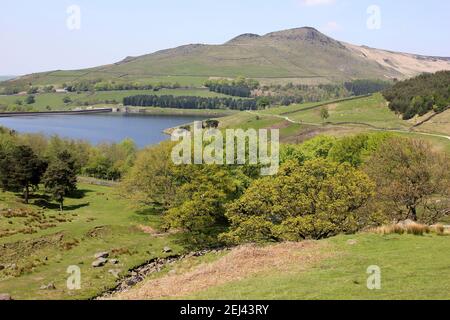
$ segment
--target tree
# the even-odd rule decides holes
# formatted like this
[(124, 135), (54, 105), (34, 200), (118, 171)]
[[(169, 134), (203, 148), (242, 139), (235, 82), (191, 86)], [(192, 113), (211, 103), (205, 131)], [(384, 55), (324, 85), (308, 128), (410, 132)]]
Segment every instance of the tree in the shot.
[(240, 198), (227, 207), (226, 215), (231, 223), (230, 231), (222, 235), (222, 239), (229, 243), (237, 244), (248, 242), (281, 241), (285, 240), (292, 241), (307, 239), (321, 239), (341, 233), (354, 232), (361, 228), (362, 210), (373, 194), (374, 184), (365, 173), (353, 168), (348, 164), (338, 164), (325, 159), (314, 159), (306, 162), (302, 165), (295, 161), (288, 161), (281, 168), (279, 175), (275, 178), (271, 177), (256, 180)]
[(164, 142), (158, 145), (146, 148), (139, 153), (133, 166), (124, 178), (121, 184), (121, 191), (125, 196), (142, 205), (160, 207), (166, 210), (173, 201), (176, 188), (174, 177), (174, 166), (171, 160), (171, 153), (173, 144), (168, 142)]
[(170, 208), (164, 215), (164, 221), (169, 228), (181, 229), (186, 231), (186, 235), (190, 243), (194, 244), (215, 242), (217, 238), (217, 229), (223, 230), (227, 225), (227, 219), (225, 216), (225, 208), (228, 203), (238, 198), (249, 184), (249, 177), (244, 174), (242, 167), (213, 165), (196, 166), (188, 165), (176, 166), (178, 180), (182, 181), (177, 189), (176, 196)]
[(449, 194), (450, 178), (450, 162), (447, 156), (434, 151), (429, 143), (419, 140), (400, 138), (391, 138), (381, 145), (380, 149), (366, 162), (365, 171), (373, 178), (377, 185), (378, 200), (385, 205), (385, 214), (393, 220), (399, 221), (407, 219), (419, 221), (419, 208), (423, 216), (431, 213), (430, 208), (438, 203), (446, 204), (440, 199), (447, 199)]
[(358, 167), (362, 165), (366, 159), (376, 151), (382, 143), (392, 136), (390, 133), (374, 133), (370, 134), (359, 134), (355, 136), (345, 137), (338, 140), (329, 152), (329, 158), (334, 161), (339, 163), (348, 162), (354, 167)]
[(325, 123), (325, 122), (330, 116), (329, 112), (327, 107), (322, 107), (320, 113), (321, 118), (324, 123)]
[(76, 190), (77, 177), (76, 176), (75, 162), (72, 157), (66, 150), (57, 155), (56, 159), (51, 161), (43, 178), (43, 182), (47, 192), (51, 194), (54, 200), (58, 202), (60, 206), (60, 210), (63, 211), (65, 197)]
[(28, 203), (29, 199), (30, 189), (37, 188), (45, 171), (47, 164), (36, 155), (30, 147), (24, 146), (18, 146), (9, 151), (3, 151), (2, 161), (0, 163), (1, 186), (5, 190), (16, 192), (23, 192), (25, 203)]
[(28, 91), (26, 92), (30, 95), (33, 95), (37, 93), (38, 93), (39, 89), (38, 87), (30, 87)]
[(26, 103), (29, 104), (33, 104), (35, 103), (35, 99), (34, 95), (29, 95), (25, 100)]
[(218, 128), (220, 123), (218, 120), (206, 120), (206, 128)]
[(72, 102), (71, 98), (69, 96), (65, 96), (63, 99), (63, 103), (67, 104)]
[(265, 109), (269, 106), (270, 106), (271, 101), (269, 97), (261, 97), (257, 99), (257, 108), (260, 109)]

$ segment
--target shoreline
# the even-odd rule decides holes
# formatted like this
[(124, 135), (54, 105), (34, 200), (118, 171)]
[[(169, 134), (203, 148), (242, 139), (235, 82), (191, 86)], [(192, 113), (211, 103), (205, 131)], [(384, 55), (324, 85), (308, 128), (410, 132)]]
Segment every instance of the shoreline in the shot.
[(47, 111), (25, 112), (8, 112), (0, 113), (0, 117), (40, 116), (43, 115), (72, 115), (93, 114), (106, 113), (129, 114), (161, 116), (184, 116), (193, 117), (197, 116), (214, 118), (218, 118), (228, 116), (237, 112), (232, 110), (202, 109), (190, 109), (160, 108), (154, 107), (150, 108), (134, 107), (110, 107), (106, 108), (102, 108), (86, 110), (71, 110)]
[(30, 116), (51, 115), (70, 115), (89, 114), (110, 113), (112, 113), (114, 109), (110, 108), (104, 108), (102, 109), (83, 110), (71, 111), (53, 111), (31, 112), (12, 112), (0, 113), (0, 117), (13, 117)]

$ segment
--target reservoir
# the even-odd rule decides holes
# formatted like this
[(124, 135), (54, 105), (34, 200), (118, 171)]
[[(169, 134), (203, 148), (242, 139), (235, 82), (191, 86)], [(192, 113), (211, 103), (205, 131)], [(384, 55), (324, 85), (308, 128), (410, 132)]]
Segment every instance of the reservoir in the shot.
[(65, 138), (86, 140), (94, 144), (98, 144), (104, 142), (119, 142), (128, 138), (133, 139), (140, 148), (167, 140), (169, 136), (163, 133), (164, 130), (170, 128), (190, 123), (197, 120), (204, 120), (205, 118), (201, 116), (162, 116), (135, 114), (110, 113), (104, 114), (76, 115), (52, 115), (26, 116), (3, 118), (0, 117), (0, 125), (16, 131), (20, 133), (41, 133), (47, 136), (57, 135)]

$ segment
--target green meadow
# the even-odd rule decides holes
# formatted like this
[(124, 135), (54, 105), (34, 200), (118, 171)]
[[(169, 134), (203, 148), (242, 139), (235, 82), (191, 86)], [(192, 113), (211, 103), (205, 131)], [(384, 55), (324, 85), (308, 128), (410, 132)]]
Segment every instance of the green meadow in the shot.
[[(227, 97), (219, 93), (211, 92), (206, 89), (198, 89), (162, 89), (158, 91), (148, 90), (135, 90), (113, 91), (106, 91), (74, 93), (44, 93), (35, 95), (35, 103), (31, 104), (26, 103), (27, 95), (0, 96), (0, 106), (9, 107), (21, 107), (29, 111), (70, 110), (77, 107), (111, 105), (117, 105), (122, 104), (124, 98), (128, 96), (139, 95), (162, 95), (185, 96), (216, 97)], [(69, 98), (70, 102), (64, 102), (64, 98)]]

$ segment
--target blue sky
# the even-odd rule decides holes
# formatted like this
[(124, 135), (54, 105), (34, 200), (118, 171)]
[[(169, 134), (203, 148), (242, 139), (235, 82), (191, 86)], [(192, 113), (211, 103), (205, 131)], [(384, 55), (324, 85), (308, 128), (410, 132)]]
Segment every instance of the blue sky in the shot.
[[(204, 43), (217, 44), (222, 43), (237, 35), (248, 32), (260, 34), (295, 27), (312, 26), (339, 40), (386, 49), (430, 55), (450, 56), (450, 1), (444, 0), (281, 0), (228, 0), (224, 1), (190, 0), (43, 0), (37, 1), (25, 0), (3, 1), (0, 13), (0, 75), (14, 75), (59, 69), (73, 69), (100, 65), (115, 62), (127, 56), (144, 54), (167, 48), (190, 43)], [(70, 31), (66, 24), (69, 17), (67, 7), (77, 5), (81, 10), (81, 29)], [(378, 5), (381, 13), (381, 28), (376, 30), (367, 28), (367, 21), (370, 17), (366, 10), (372, 5)]]

